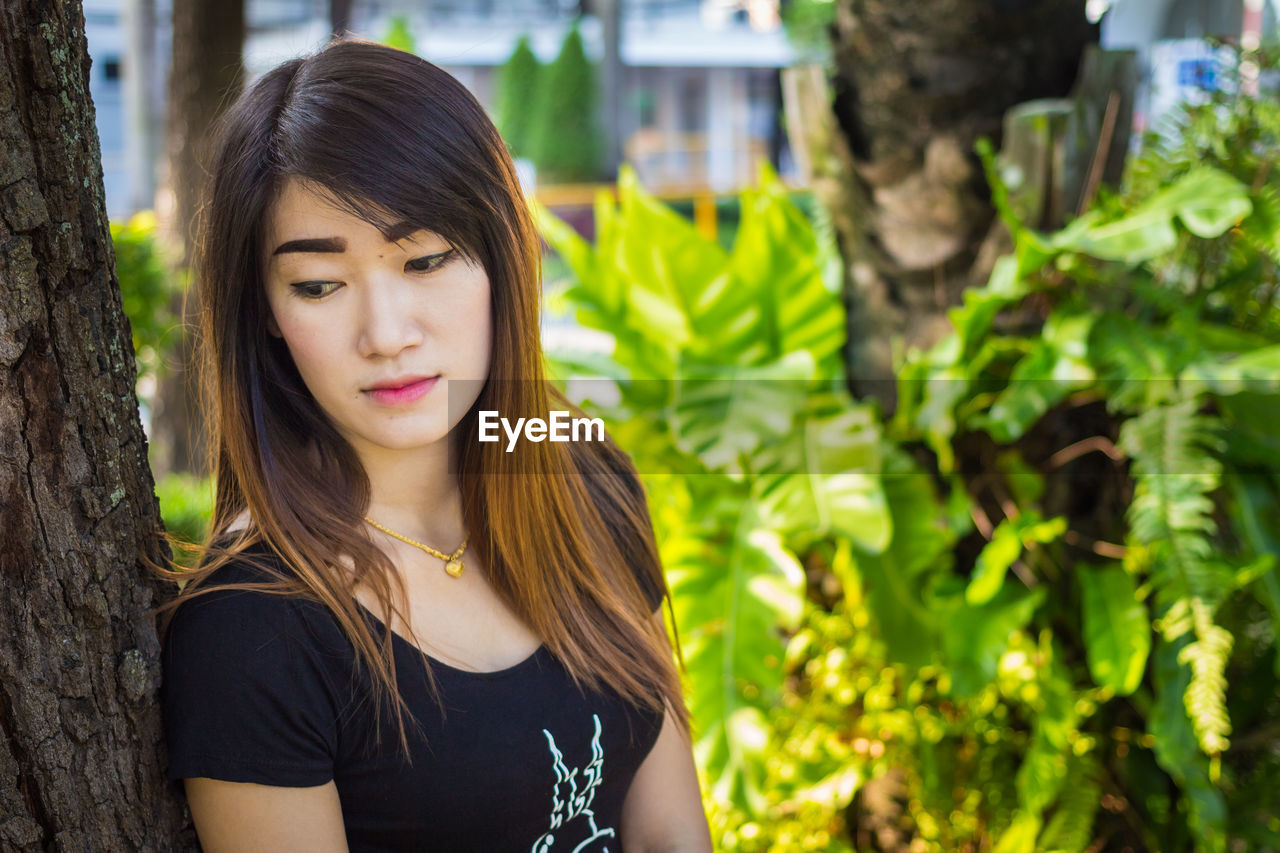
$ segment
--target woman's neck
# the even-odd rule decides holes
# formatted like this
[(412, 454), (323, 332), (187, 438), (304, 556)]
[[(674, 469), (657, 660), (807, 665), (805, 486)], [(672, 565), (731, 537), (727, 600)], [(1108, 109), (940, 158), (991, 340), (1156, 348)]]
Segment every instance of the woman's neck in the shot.
[(370, 482), (370, 502), (368, 512), (370, 518), (402, 534), (445, 550), (452, 550), (466, 535), (456, 468), (446, 442), (442, 441), (433, 446), (408, 452), (379, 450), (362, 452), (361, 459)]

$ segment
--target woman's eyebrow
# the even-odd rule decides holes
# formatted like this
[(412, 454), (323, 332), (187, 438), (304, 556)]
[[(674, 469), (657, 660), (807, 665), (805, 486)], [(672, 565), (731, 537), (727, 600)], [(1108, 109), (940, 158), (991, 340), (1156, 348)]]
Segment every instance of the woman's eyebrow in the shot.
[(274, 250), (273, 257), (286, 253), (295, 252), (322, 253), (341, 253), (346, 251), (346, 240), (337, 236), (328, 238), (310, 238), (286, 241)]

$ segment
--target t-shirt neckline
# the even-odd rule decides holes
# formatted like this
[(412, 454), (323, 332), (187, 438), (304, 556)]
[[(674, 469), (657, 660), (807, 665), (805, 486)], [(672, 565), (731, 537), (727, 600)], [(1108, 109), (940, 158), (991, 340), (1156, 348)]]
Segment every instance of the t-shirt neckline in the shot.
[(535, 650), (523, 659), (507, 667), (498, 670), (480, 671), (462, 669), (443, 662), (421, 649), (401, 634), (387, 627), (381, 619), (357, 599), (356, 604), (366, 617), (374, 623), (373, 627), (382, 630), (387, 630), (391, 633), (393, 645), (400, 642), (412, 655), (425, 657), (433, 667), (467, 678), (482, 679), (492, 679), (506, 677), (517, 673), (532, 665), (542, 657), (547, 650), (545, 643), (540, 643)]

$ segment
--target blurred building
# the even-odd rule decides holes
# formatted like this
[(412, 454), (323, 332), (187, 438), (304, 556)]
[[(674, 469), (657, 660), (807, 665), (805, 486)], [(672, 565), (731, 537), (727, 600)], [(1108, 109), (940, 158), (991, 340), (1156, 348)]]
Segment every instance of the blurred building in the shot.
[[(634, 165), (643, 183), (655, 189), (707, 187), (721, 192), (753, 181), (760, 159), (767, 159), (786, 177), (796, 173), (781, 127), (780, 70), (795, 58), (777, 19), (777, 2), (750, 0), (619, 0), (618, 135), (625, 159)], [(396, 17), (406, 19), (417, 53), (452, 72), (490, 109), (495, 102), (496, 70), (511, 54), (519, 37), (526, 32), (539, 59), (550, 62), (584, 3), (545, 0), (353, 0), (349, 27), (358, 36), (382, 40)], [(157, 141), (163, 124), (163, 75), (168, 62), (170, 0), (149, 0), (157, 59), (146, 83), (152, 97), (140, 107), (149, 114), (139, 119), (125, 88), (130, 48), (129, 10), (143, 0), (85, 0), (86, 28), (93, 65), (91, 88), (98, 114), (109, 213), (116, 218), (136, 210), (154, 178), (143, 175), (138, 150), (163, 151)], [(329, 4), (323, 0), (247, 0), (248, 30), (243, 56), (250, 77), (323, 44), (329, 36)], [(589, 57), (599, 61), (605, 56), (604, 29), (600, 19), (588, 14), (579, 25)], [(146, 126), (153, 138), (138, 147), (134, 129)]]
[(1199, 102), (1207, 93), (1223, 85), (1224, 54), (1211, 43), (1215, 39), (1250, 48), (1276, 39), (1278, 0), (1089, 0), (1087, 5), (1093, 18), (1101, 17), (1101, 43), (1108, 48), (1137, 50), (1143, 75), (1135, 101), (1135, 129), (1159, 130), (1181, 102)]

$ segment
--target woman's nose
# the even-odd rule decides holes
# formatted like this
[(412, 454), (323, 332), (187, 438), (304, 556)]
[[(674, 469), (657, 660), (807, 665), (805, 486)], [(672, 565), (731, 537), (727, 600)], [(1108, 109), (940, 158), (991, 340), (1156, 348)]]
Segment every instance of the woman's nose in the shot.
[(359, 331), (358, 350), (364, 358), (391, 358), (410, 348), (421, 344), (425, 338), (421, 321), (408, 288), (397, 283), (372, 284), (367, 288), (362, 312), (363, 318)]

